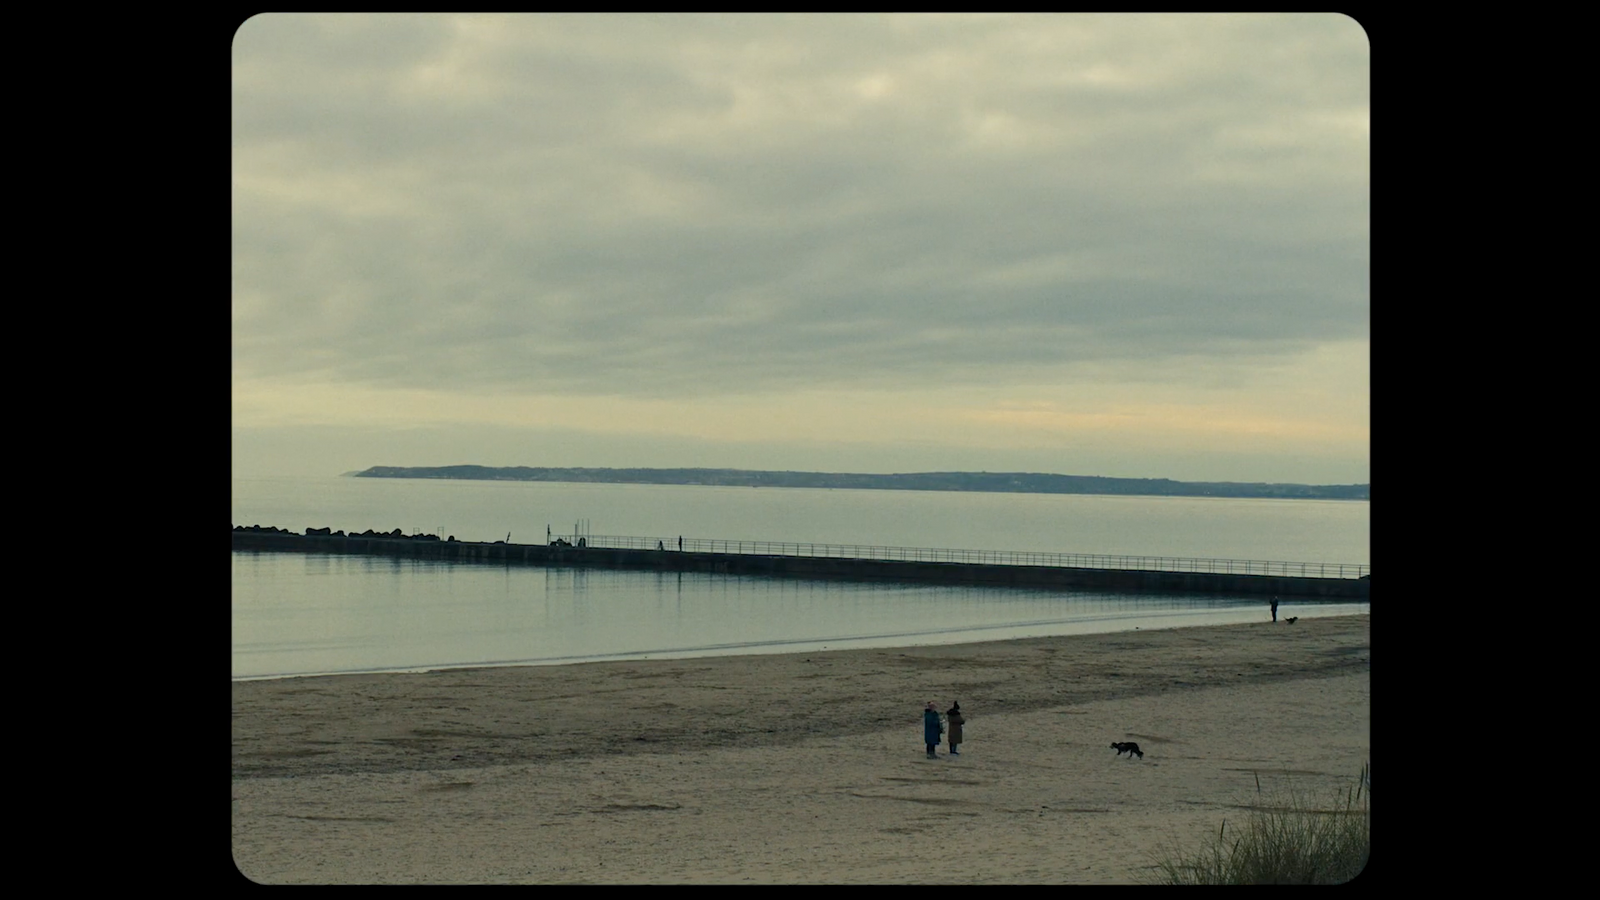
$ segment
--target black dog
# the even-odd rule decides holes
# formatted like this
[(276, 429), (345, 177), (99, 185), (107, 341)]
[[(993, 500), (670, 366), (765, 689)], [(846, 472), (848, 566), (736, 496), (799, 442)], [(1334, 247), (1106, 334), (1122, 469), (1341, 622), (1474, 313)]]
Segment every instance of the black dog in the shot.
[(1285, 620), (1289, 624), (1294, 624), (1299, 617), (1298, 616), (1294, 617), (1289, 617)]
[(1114, 742), (1110, 746), (1117, 751), (1117, 756), (1120, 756), (1123, 752), (1127, 752), (1131, 759), (1136, 755), (1142, 760), (1143, 754), (1137, 743), (1133, 742), (1128, 742), (1118, 743)]

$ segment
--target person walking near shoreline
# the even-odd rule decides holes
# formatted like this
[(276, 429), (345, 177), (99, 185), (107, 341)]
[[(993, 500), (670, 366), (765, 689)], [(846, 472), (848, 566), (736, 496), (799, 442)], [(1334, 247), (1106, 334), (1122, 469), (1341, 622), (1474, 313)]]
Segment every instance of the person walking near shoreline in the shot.
[(948, 740), (950, 748), (950, 755), (954, 756), (959, 755), (958, 746), (962, 741), (964, 720), (958, 701), (953, 703), (946, 716), (948, 724)]
[(943, 731), (943, 726), (934, 703), (930, 701), (926, 704), (923, 721), (924, 727), (924, 736), (927, 752), (927, 759), (937, 759), (935, 750), (940, 741), (940, 736)]
[(1279, 602), (1277, 597), (1273, 597), (1270, 606), (1272, 617), (1272, 621), (1276, 624)]

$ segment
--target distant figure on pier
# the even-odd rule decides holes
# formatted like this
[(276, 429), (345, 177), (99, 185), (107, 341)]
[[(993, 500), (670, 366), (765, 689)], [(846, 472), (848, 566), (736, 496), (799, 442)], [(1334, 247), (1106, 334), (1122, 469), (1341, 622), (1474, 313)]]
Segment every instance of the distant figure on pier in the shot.
[(924, 736), (928, 759), (936, 759), (936, 748), (940, 742), (940, 737), (944, 729), (934, 703), (930, 701), (926, 705), (924, 713)]
[(1272, 617), (1272, 621), (1276, 624), (1279, 601), (1277, 597), (1274, 597), (1271, 602), (1270, 606)]
[(660, 551), (664, 551), (664, 542), (658, 539), (658, 543), (657, 550)]
[(683, 539), (681, 535), (678, 539), (678, 549), (680, 553), (683, 549)]

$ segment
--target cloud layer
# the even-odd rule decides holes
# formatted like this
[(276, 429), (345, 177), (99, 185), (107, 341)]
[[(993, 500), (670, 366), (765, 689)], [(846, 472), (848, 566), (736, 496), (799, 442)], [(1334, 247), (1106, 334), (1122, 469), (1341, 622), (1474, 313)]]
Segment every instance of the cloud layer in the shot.
[(1368, 41), (1359, 24), (1342, 16), (636, 16), (262, 15), (245, 22), (233, 45), (233, 335), (235, 382), (359, 385), (365, 389), (523, 396), (754, 398), (810, 391), (1002, 390), (1016, 385), (1252, 385), (1266, 368), (1294, 366), (1328, 346), (1365, 347), (1368, 331)]

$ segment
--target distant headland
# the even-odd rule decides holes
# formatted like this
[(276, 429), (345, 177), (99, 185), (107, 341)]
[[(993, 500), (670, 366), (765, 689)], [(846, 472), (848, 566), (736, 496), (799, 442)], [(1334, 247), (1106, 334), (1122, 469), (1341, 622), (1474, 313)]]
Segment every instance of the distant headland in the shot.
[(945, 472), (897, 474), (863, 474), (692, 468), (590, 468), (496, 467), (459, 465), (435, 467), (403, 467), (377, 466), (349, 474), (353, 477), (685, 485), (1030, 493), (1304, 499), (1370, 500), (1370, 484), (1330, 485), (1218, 482), (1183, 482), (1166, 479), (1121, 478), (1031, 473)]

